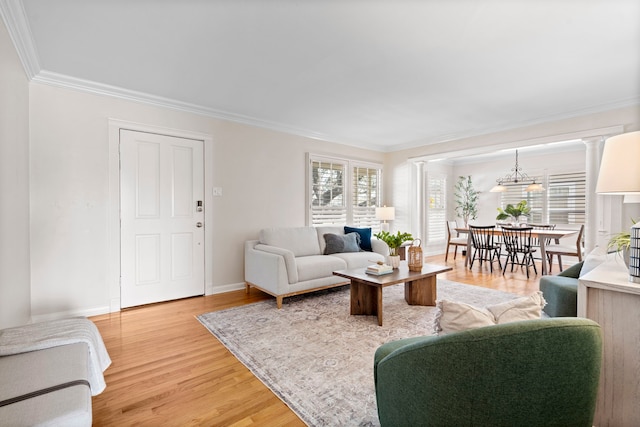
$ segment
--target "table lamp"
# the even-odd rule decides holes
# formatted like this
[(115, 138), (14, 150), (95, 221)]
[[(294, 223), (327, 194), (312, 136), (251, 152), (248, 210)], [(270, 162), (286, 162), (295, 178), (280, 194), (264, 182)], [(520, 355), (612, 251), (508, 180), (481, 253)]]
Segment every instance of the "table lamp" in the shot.
[[(640, 196), (640, 168), (638, 163), (640, 159), (640, 131), (635, 131), (614, 136), (606, 139), (596, 188), (596, 192), (600, 194), (632, 196), (636, 197)], [(629, 262), (629, 280), (635, 283), (640, 283), (640, 223), (635, 223), (630, 231)]]
[(386, 207), (386, 205), (382, 207), (376, 207), (376, 219), (383, 221), (381, 225), (381, 230), (384, 231), (389, 232), (389, 225), (386, 221), (393, 221), (395, 218), (395, 207)]

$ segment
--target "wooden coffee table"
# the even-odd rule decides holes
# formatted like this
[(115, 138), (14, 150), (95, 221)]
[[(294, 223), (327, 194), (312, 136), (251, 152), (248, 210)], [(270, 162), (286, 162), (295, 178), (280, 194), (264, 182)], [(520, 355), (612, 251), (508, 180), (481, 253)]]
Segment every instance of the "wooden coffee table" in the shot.
[(428, 264), (424, 264), (421, 272), (409, 270), (406, 262), (401, 262), (400, 267), (389, 274), (378, 276), (366, 274), (364, 268), (333, 271), (334, 275), (350, 279), (351, 296), (350, 315), (377, 315), (379, 326), (383, 325), (382, 296), (382, 288), (401, 283), (405, 283), (405, 299), (409, 305), (418, 305), (431, 306), (435, 305), (437, 291), (436, 286), (436, 274), (452, 270), (452, 267)]

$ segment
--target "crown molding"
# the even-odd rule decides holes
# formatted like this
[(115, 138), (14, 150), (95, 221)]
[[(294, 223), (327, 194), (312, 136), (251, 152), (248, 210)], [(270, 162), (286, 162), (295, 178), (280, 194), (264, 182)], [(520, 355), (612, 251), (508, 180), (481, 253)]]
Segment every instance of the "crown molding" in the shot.
[(10, 37), (16, 49), (19, 58), (22, 63), (29, 80), (33, 79), (40, 71), (39, 59), (30, 28), (22, 2), (19, 0), (0, 0), (0, 14), (4, 22)]
[(225, 120), (303, 137), (346, 145), (354, 146), (375, 151), (387, 151), (386, 147), (378, 146), (358, 141), (346, 142), (325, 134), (255, 118), (248, 116), (226, 112), (198, 105), (175, 100), (119, 87), (73, 77), (43, 70), (33, 76), (32, 81), (49, 85), (86, 92), (98, 95), (108, 96), (130, 101), (197, 114), (218, 119)]
[(432, 145), (486, 135), (539, 125), (551, 123), (558, 121), (567, 120), (593, 114), (603, 113), (609, 111), (623, 108), (640, 106), (640, 97), (633, 97), (625, 99), (571, 111), (555, 114), (511, 124), (504, 126), (489, 127), (482, 129), (474, 129), (464, 132), (453, 134), (439, 136), (396, 145), (388, 151), (398, 151), (408, 149), (417, 148), (428, 145)]

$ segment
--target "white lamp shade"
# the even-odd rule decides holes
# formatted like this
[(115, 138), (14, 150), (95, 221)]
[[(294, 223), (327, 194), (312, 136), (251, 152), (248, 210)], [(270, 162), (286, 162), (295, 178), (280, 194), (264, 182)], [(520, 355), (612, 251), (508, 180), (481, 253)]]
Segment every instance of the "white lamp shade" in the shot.
[(607, 139), (605, 143), (596, 189), (597, 193), (614, 195), (635, 194), (640, 195), (640, 131), (637, 131), (628, 133), (617, 135)]
[(507, 191), (507, 187), (503, 186), (502, 184), (498, 184), (490, 189), (490, 192), (503, 192)]
[(534, 192), (545, 191), (545, 189), (541, 184), (537, 183), (534, 182), (527, 187), (525, 191), (528, 192)]
[(383, 206), (385, 207), (377, 207), (375, 211), (376, 213), (376, 219), (384, 221), (394, 220), (395, 218), (395, 208), (393, 207), (389, 207)]

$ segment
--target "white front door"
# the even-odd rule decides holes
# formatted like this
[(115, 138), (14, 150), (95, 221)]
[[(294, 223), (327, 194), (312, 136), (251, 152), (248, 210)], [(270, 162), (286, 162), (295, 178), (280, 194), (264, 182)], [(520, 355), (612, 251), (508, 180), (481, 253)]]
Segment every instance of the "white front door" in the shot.
[(125, 130), (120, 130), (121, 274), (121, 308), (204, 294), (204, 210), (203, 141)]

